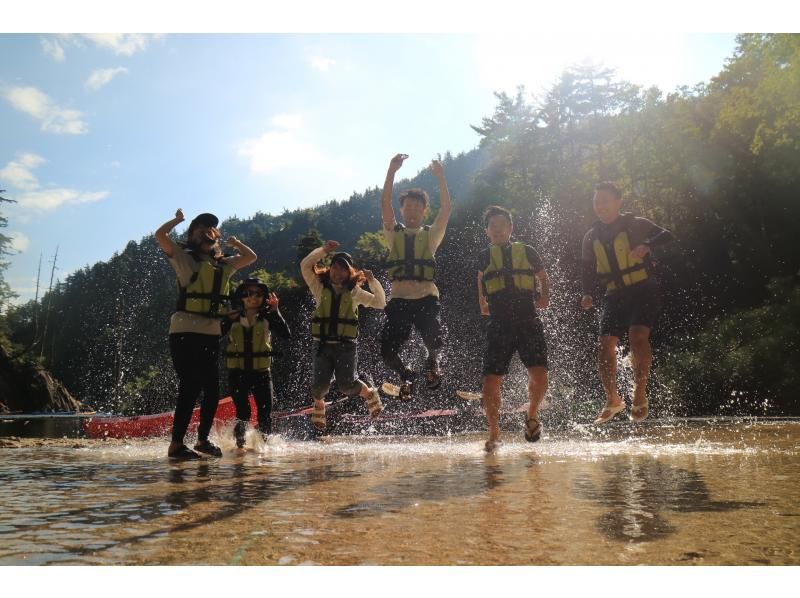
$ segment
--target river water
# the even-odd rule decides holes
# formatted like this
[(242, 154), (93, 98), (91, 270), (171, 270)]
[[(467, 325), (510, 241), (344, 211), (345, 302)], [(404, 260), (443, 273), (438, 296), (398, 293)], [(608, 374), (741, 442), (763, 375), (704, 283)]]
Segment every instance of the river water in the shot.
[(495, 455), (482, 452), (483, 435), (469, 434), (435, 437), (339, 436), (319, 441), (273, 440), (242, 455), (235, 455), (227, 434), (223, 438), (224, 458), (171, 465), (165, 457), (167, 440), (109, 441), (71, 440), (2, 442), (0, 458), (0, 565), (48, 564), (435, 565), (677, 564), (800, 565), (800, 506), (796, 498), (800, 476), (800, 420), (659, 420), (636, 426), (620, 421), (604, 427), (582, 426), (546, 431), (540, 443), (526, 444), (519, 433), (506, 435), (506, 443)]

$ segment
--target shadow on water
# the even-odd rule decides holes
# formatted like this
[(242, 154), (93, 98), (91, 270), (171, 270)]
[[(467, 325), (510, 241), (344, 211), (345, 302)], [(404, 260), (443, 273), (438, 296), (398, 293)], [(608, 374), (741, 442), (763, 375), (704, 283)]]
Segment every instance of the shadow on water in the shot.
[[(212, 513), (188, 521), (160, 526), (154, 530), (120, 539), (102, 539), (93, 534), (92, 542), (79, 546), (69, 546), (68, 553), (79, 556), (96, 555), (105, 550), (195, 529), (236, 516), (271, 499), (277, 495), (328, 481), (357, 477), (359, 473), (337, 469), (333, 464), (286, 472), (256, 471), (242, 464), (213, 464), (201, 463), (195, 466), (172, 465), (167, 474), (167, 482), (174, 488), (169, 492), (119, 499), (119, 489), (127, 486), (141, 490), (143, 482), (161, 484), (164, 480), (152, 475), (154, 469), (127, 466), (127, 471), (112, 475), (107, 468), (60, 466), (55, 467), (21, 468), (13, 476), (18, 482), (26, 478), (58, 480), (50, 488), (65, 496), (67, 488), (72, 496), (82, 488), (91, 488), (95, 504), (75, 509), (56, 509), (48, 513), (39, 511), (34, 518), (16, 517), (13, 524), (0, 526), (0, 541), (5, 533), (46, 533), (51, 536), (59, 530), (92, 529), (96, 531), (106, 528), (113, 529), (123, 525), (141, 524), (186, 512), (190, 515), (192, 508), (202, 504), (216, 506)], [(100, 476), (105, 485), (109, 480), (117, 484), (114, 491), (99, 494), (92, 480)], [(45, 554), (36, 564), (48, 563)], [(97, 497), (110, 499), (97, 502)], [(64, 561), (62, 557), (52, 561)]]
[(502, 485), (522, 472), (527, 465), (518, 463), (501, 467), (496, 457), (488, 455), (482, 465), (473, 460), (455, 463), (443, 471), (408, 474), (371, 488), (370, 493), (378, 496), (374, 499), (350, 504), (333, 512), (334, 517), (349, 518), (376, 516), (386, 513), (397, 513), (422, 501), (442, 501), (484, 494)]
[(763, 502), (718, 501), (712, 500), (705, 482), (699, 473), (668, 465), (652, 458), (632, 458), (619, 456), (610, 458), (601, 467), (608, 478), (599, 488), (588, 475), (578, 476), (574, 483), (573, 494), (580, 499), (595, 501), (612, 509), (598, 519), (597, 525), (600, 531), (610, 539), (634, 542), (642, 542), (656, 540), (675, 532), (677, 528), (662, 516), (662, 512), (669, 511), (683, 513), (708, 512), (724, 512), (749, 507), (764, 506)]

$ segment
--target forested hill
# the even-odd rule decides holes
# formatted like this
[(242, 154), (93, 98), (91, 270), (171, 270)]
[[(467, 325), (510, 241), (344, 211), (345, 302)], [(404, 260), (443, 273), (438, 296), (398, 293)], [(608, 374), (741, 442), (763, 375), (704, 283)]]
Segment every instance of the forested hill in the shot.
[[(552, 412), (580, 418), (593, 412), (602, 400), (594, 366), (596, 314), (579, 310), (578, 246), (593, 219), (590, 200), (594, 183), (611, 179), (623, 187), (627, 210), (649, 218), (674, 232), (679, 241), (657, 252), (665, 308), (655, 334), (654, 414), (785, 414), (799, 411), (793, 395), (800, 382), (800, 291), (798, 287), (800, 211), (800, 36), (750, 34), (739, 36), (737, 49), (719, 76), (703, 84), (669, 93), (635, 87), (599, 66), (570, 68), (541, 96), (498, 94), (495, 113), (472, 125), (480, 137), (480, 149), (444, 159), (445, 171), (455, 206), (445, 241), (437, 254), (448, 343), (444, 366), (465, 385), (478, 385), (483, 323), (476, 305), (474, 255), (485, 243), (479, 220), (484, 206), (497, 202), (514, 210), (517, 238), (537, 246), (554, 281), (552, 306), (543, 316), (550, 346)], [(33, 344), (52, 370), (81, 401), (106, 410), (145, 412), (171, 408), (175, 384), (166, 341), (167, 323), (175, 301), (175, 277), (151, 237), (129, 243), (123, 253), (72, 274), (39, 302), (8, 310), (4, 323), (18, 348)], [(286, 358), (274, 368), (279, 407), (308, 403), (310, 297), (299, 279), (299, 257), (326, 238), (338, 239), (363, 265), (380, 271), (380, 189), (375, 188), (310, 209), (222, 222), (223, 235), (234, 234), (258, 252), (257, 270), (266, 270), (295, 333)], [(363, 371), (379, 380), (385, 375), (375, 357), (382, 314), (367, 310), (359, 356)], [(397, 184), (397, 188), (424, 187), (438, 208), (438, 188), (427, 170)], [(153, 216), (153, 229), (173, 216), (169, 212)], [(440, 404), (450, 399), (442, 393), (429, 399)], [(375, 182), (382, 182), (385, 172), (376, 172)]]

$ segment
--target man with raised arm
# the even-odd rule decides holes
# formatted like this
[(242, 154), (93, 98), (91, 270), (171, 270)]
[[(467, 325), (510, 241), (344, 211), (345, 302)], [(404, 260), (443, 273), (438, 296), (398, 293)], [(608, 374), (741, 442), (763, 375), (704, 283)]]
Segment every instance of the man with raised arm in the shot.
[(430, 204), (428, 194), (422, 189), (408, 189), (399, 195), (401, 223), (397, 222), (392, 204), (392, 193), (395, 174), (408, 156), (398, 153), (390, 162), (383, 189), (382, 200), (383, 233), (390, 250), (388, 261), (388, 271), (391, 282), (391, 298), (385, 309), (387, 317), (381, 336), (381, 351), (384, 362), (396, 373), (400, 380), (399, 397), (407, 401), (412, 398), (416, 374), (398, 356), (402, 346), (408, 340), (413, 325), (419, 332), (427, 351), (425, 366), (425, 383), (432, 391), (440, 386), (441, 376), (440, 352), (443, 345), (443, 335), (440, 311), (439, 291), (435, 283), (435, 253), (442, 241), (451, 212), (451, 202), (442, 164), (438, 159), (431, 162), (430, 169), (438, 181), (440, 196), (440, 210), (430, 226), (423, 224)]

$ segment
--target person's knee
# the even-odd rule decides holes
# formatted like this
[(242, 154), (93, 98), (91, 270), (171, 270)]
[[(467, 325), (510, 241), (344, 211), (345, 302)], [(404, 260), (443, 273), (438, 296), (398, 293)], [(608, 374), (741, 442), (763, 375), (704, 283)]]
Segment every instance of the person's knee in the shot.
[(548, 382), (548, 372), (546, 368), (540, 367), (533, 367), (528, 370), (529, 385), (540, 386), (547, 386)]
[(503, 375), (491, 374), (484, 374), (483, 385), (484, 391), (491, 392), (496, 392), (500, 389), (503, 379)]
[(631, 346), (634, 350), (638, 348), (641, 349), (645, 349), (649, 347), (649, 343), (650, 329), (642, 326), (636, 326), (630, 328), (629, 335)]

